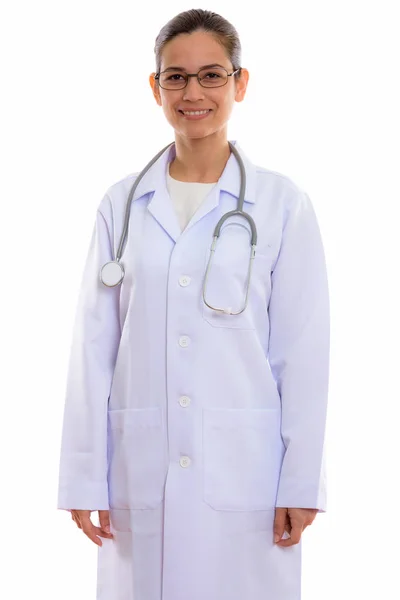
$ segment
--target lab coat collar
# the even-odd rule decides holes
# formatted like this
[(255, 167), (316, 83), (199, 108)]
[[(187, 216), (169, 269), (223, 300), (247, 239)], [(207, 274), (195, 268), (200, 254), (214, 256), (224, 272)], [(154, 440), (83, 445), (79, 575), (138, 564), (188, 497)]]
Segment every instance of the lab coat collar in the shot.
[[(166, 202), (169, 196), (166, 180), (170, 163), (176, 155), (175, 143), (168, 147), (142, 178), (135, 191), (132, 201), (135, 201), (149, 193), (154, 192), (153, 196), (148, 205), (148, 209), (160, 224), (175, 242), (181, 233), (176, 214), (172, 202)], [(220, 191), (226, 191), (238, 200), (240, 188), (240, 168), (235, 156), (231, 153), (220, 178), (193, 216), (187, 228), (191, 227), (198, 221), (212, 210), (219, 205)], [(235, 139), (230, 141), (238, 151), (243, 161), (246, 174), (246, 185), (244, 201), (250, 203), (256, 203), (256, 167), (246, 156)]]

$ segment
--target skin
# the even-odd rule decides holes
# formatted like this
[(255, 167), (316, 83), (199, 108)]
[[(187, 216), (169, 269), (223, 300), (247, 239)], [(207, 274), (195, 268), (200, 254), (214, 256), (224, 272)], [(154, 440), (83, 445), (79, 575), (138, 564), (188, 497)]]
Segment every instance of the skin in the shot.
[(90, 516), (93, 511), (87, 510), (76, 510), (74, 509), (70, 511), (72, 519), (80, 530), (81, 529), (89, 539), (97, 545), (102, 547), (102, 542), (100, 537), (113, 538), (113, 535), (110, 531), (110, 525), (109, 510), (98, 510), (100, 527), (95, 526), (92, 522)]
[[(229, 77), (226, 85), (218, 88), (203, 88), (196, 78), (190, 78), (187, 86), (182, 90), (165, 90), (159, 87), (153, 72), (149, 77), (150, 86), (157, 104), (162, 107), (165, 117), (174, 130), (175, 136), (176, 157), (170, 164), (170, 175), (179, 181), (211, 183), (215, 182), (220, 178), (230, 154), (227, 135), (227, 126), (235, 102), (243, 102), (249, 78), (248, 69), (242, 68), (241, 78)], [(211, 34), (203, 31), (197, 31), (190, 34), (181, 34), (166, 44), (162, 54), (161, 71), (172, 65), (180, 66), (190, 73), (196, 73), (204, 65), (217, 63), (225, 67), (230, 74), (234, 69), (224, 49)], [(299, 543), (302, 533), (307, 526), (311, 525), (318, 511), (313, 508), (279, 508), (275, 508), (274, 533), (279, 541), (274, 540), (277, 546), (286, 547)], [(109, 510), (98, 511), (100, 527), (95, 526), (91, 520), (91, 510), (73, 510), (70, 515), (78, 527), (98, 546), (102, 546), (102, 537), (111, 539)], [(212, 112), (205, 120), (189, 121), (177, 112), (179, 108), (187, 110), (211, 108)], [(282, 540), (285, 529), (290, 537)]]
[[(170, 175), (181, 181), (195, 181), (205, 183), (217, 182), (223, 171), (230, 154), (227, 136), (227, 126), (235, 102), (242, 102), (245, 96), (249, 75), (248, 70), (243, 68), (240, 79), (236, 80), (235, 76), (229, 77), (226, 85), (218, 88), (203, 88), (195, 77), (190, 78), (186, 88), (179, 90), (167, 90), (160, 88), (152, 72), (148, 79), (157, 104), (162, 107), (165, 117), (175, 132), (176, 157), (170, 164)], [(204, 65), (217, 63), (226, 68), (229, 74), (234, 70), (225, 50), (209, 32), (197, 31), (191, 34), (180, 34), (165, 45), (162, 54), (160, 72), (171, 66), (180, 66), (190, 73), (196, 73)], [(179, 113), (178, 109), (192, 110), (211, 108), (212, 112), (205, 120), (189, 121)]]
[[(275, 509), (275, 513), (273, 530), (274, 534), (274, 541), (278, 547), (286, 547), (294, 545), (299, 543), (302, 533), (306, 527), (312, 524), (319, 509), (309, 508), (279, 508), (281, 507)], [(286, 530), (290, 537), (285, 539), (281, 539), (285, 530)]]

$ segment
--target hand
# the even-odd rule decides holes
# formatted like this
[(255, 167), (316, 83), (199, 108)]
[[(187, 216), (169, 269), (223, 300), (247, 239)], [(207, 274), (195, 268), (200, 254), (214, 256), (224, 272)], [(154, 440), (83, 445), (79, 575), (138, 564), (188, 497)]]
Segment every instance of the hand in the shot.
[(113, 534), (110, 531), (109, 510), (98, 510), (100, 527), (95, 526), (90, 519), (90, 513), (94, 511), (71, 509), (71, 515), (76, 524), (93, 542), (99, 546), (102, 546), (102, 542), (98, 536), (109, 538), (113, 538)]
[[(278, 507), (275, 509), (274, 530), (274, 542), (281, 547), (287, 547), (299, 543), (303, 531), (307, 526), (312, 524), (319, 509), (291, 508), (284, 508)], [(290, 538), (282, 539), (285, 529), (290, 536)]]

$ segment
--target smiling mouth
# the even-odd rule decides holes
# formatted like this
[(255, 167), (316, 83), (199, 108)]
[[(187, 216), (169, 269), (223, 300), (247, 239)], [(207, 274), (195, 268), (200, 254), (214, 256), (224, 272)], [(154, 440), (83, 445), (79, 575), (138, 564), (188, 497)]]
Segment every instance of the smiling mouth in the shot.
[[(188, 112), (193, 113), (202, 112), (206, 110), (211, 113), (212, 109), (198, 109), (200, 110), (189, 111), (185, 111)], [(180, 114), (185, 114), (183, 110), (179, 109), (178, 112), (182, 113)]]

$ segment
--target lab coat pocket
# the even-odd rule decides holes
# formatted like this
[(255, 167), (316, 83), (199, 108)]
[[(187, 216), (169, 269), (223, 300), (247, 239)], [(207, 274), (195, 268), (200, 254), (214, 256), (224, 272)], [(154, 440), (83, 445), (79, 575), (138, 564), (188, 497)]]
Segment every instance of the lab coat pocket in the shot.
[(233, 312), (238, 312), (245, 306), (251, 249), (249, 240), (245, 238), (230, 242), (227, 233), (223, 233), (218, 242), (209, 268), (208, 275), (206, 275), (210, 254), (210, 249), (206, 252), (205, 269), (205, 298), (207, 305), (202, 299), (203, 309), (203, 318), (214, 327), (249, 330), (254, 330), (256, 326), (255, 314), (262, 302), (265, 306), (270, 280), (270, 257), (256, 254), (253, 260), (246, 308), (239, 314), (227, 314), (209, 307), (226, 309), (231, 308)]
[(276, 409), (218, 409), (203, 409), (204, 500), (213, 508), (217, 510), (248, 511), (273, 509), (275, 505), (281, 464), (283, 455), (283, 445), (280, 433), (280, 411)]
[(108, 413), (109, 428), (108, 432), (109, 490), (109, 508), (130, 509), (147, 509), (154, 508), (161, 503), (164, 493), (164, 483), (167, 467), (164, 432), (161, 408), (155, 408), (111, 410)]

